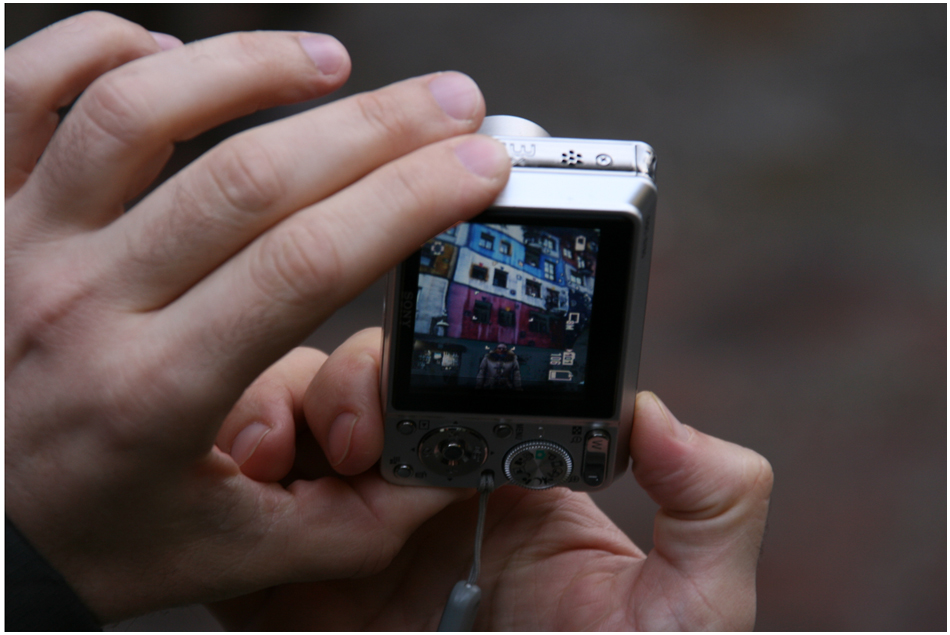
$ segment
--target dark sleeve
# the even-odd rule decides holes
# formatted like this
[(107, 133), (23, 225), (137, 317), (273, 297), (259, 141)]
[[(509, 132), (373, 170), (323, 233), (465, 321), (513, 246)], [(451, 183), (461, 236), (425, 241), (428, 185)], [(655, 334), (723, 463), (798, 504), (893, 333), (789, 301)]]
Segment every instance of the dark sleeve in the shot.
[(102, 631), (101, 625), (92, 613), (82, 602), (60, 574), (53, 569), (7, 518), (6, 524), (5, 575), (5, 631)]

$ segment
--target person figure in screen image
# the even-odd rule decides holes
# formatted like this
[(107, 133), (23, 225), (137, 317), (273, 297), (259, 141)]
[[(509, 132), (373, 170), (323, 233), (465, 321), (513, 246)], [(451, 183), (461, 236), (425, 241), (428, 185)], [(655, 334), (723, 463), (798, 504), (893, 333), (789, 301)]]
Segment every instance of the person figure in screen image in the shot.
[(498, 343), (495, 349), (486, 354), (481, 361), (476, 379), (476, 388), (505, 389), (521, 390), (521, 375), (517, 356), (503, 343)]

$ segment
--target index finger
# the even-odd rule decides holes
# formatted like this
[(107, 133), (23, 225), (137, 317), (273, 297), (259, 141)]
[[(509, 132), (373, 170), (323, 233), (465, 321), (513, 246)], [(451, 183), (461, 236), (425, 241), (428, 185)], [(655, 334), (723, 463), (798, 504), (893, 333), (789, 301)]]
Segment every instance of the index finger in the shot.
[(476, 83), (461, 73), (446, 72), (410, 79), (371, 92), (359, 94), (237, 135), (214, 148), (163, 185), (102, 233), (100, 240), (121, 294), (120, 303), (134, 310), (146, 310), (169, 303), (284, 218), (335, 193), (387, 163), (428, 144), (476, 129), (485, 107)]
[(231, 386), (246, 384), (285, 350), (300, 342), (327, 317), (431, 237), (450, 226), (481, 211), (495, 199), (507, 180), (511, 163), (503, 146), (489, 137), (473, 135), (432, 144), (384, 166), (339, 193), (282, 221), (159, 313), (165, 330), (177, 334), (175, 341), (182, 355), (192, 361), (197, 354), (204, 369), (200, 383), (190, 385), (188, 389), (209, 396), (227, 396)]

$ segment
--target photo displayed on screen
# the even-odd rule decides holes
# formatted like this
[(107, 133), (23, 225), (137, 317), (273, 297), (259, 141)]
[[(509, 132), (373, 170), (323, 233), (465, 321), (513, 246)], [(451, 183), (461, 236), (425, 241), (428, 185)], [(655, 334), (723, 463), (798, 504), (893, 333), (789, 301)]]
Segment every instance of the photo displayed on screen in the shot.
[(600, 233), (599, 229), (463, 223), (428, 241), (421, 249), (412, 357), (411, 384), (414, 388), (470, 389), (474, 391), (580, 392), (584, 387)]

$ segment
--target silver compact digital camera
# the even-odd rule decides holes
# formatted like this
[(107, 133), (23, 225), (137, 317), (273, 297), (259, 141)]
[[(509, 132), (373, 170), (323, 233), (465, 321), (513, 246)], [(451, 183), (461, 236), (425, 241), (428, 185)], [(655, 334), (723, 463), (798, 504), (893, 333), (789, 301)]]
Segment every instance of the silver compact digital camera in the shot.
[(386, 303), (381, 381), (385, 428), (381, 473), (390, 483), (475, 488), (487, 471), (498, 485), (511, 483), (534, 490), (563, 485), (574, 490), (601, 490), (627, 469), (646, 301), (656, 198), (654, 152), (646, 143), (627, 141), (553, 138), (527, 119), (489, 116), (480, 132), (494, 136), (506, 146), (513, 165), (509, 183), (493, 205), (478, 216), (436, 235), (391, 274)]

